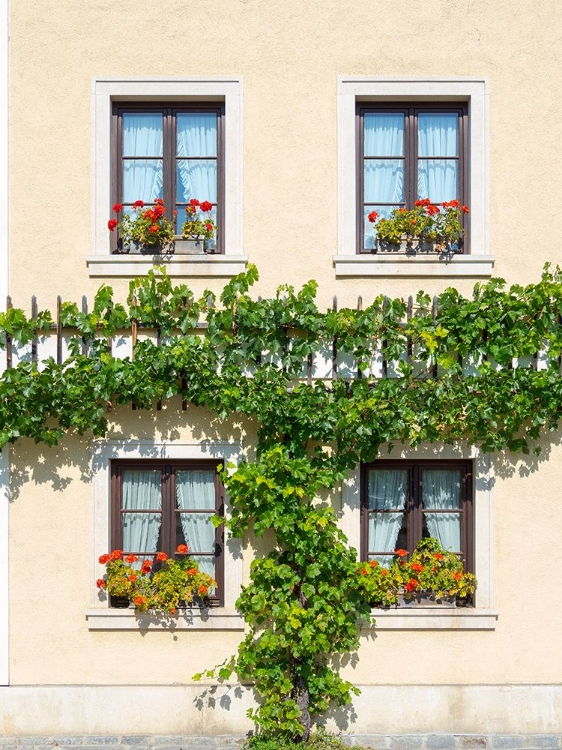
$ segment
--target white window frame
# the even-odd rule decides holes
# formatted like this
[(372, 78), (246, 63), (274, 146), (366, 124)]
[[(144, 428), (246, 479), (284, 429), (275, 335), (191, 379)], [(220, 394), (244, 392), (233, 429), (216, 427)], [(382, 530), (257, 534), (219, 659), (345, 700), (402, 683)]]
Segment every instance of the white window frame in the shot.
[(244, 271), (248, 259), (243, 253), (243, 131), (242, 124), (243, 86), (241, 77), (224, 78), (140, 79), (136, 78), (94, 79), (92, 89), (93, 146), (92, 151), (92, 187), (93, 201), (92, 254), (86, 256), (89, 276), (135, 276), (146, 274), (154, 265), (153, 260), (139, 255), (111, 255), (107, 223), (111, 215), (111, 115), (113, 102), (139, 102), (194, 101), (223, 102), (225, 109), (224, 125), (225, 181), (224, 212), (224, 255), (176, 256), (155, 259), (158, 265), (165, 265), (170, 276), (217, 276), (228, 277)]
[[(234, 606), (242, 586), (242, 545), (239, 539), (226, 539), (224, 547), (224, 606), (206, 609), (194, 607), (181, 612), (176, 618), (159, 618), (149, 613), (137, 613), (132, 609), (110, 609), (107, 595), (97, 589), (95, 581), (105, 573), (105, 567), (99, 563), (99, 557), (110, 551), (111, 461), (119, 459), (163, 459), (173, 461), (179, 459), (222, 459), (225, 465), (229, 464), (235, 468), (241, 457), (241, 447), (239, 443), (215, 441), (190, 442), (122, 441), (95, 441), (92, 448), (91, 504), (92, 510), (92, 551), (90, 575), (90, 595), (92, 606), (85, 612), (89, 630), (107, 629), (126, 630), (163, 629), (186, 630), (244, 630), (244, 620)], [(229, 497), (225, 493), (225, 515), (230, 513)]]
[[(481, 452), (476, 446), (442, 446), (428, 445), (394, 452), (389, 457), (413, 460), (426, 460), (469, 459), (473, 461), (474, 471), (473, 483), (474, 561), (474, 571), (478, 584), (475, 595), (475, 607), (451, 609), (434, 607), (373, 609), (371, 614), (376, 620), (376, 630), (411, 629), (433, 630), (439, 629), (494, 630), (499, 613), (494, 607), (493, 507), (492, 487), (495, 479), (492, 454)], [(360, 465), (342, 482), (342, 529), (352, 547), (360, 550), (361, 495)], [(380, 456), (387, 454), (383, 445)]]
[[(489, 240), (489, 203), (488, 146), (489, 141), (488, 82), (486, 78), (476, 79), (456, 78), (436, 79), (361, 77), (339, 77), (338, 85), (338, 252), (333, 258), (337, 276), (397, 276), (420, 277), (434, 276), (487, 278), (491, 276), (495, 259), (490, 255)], [(470, 254), (456, 255), (448, 261), (437, 255), (414, 257), (356, 253), (357, 241), (357, 187), (356, 160), (356, 107), (359, 102), (385, 102), (392, 103), (431, 101), (468, 102), (468, 166), (469, 182), (467, 203), (470, 208)]]

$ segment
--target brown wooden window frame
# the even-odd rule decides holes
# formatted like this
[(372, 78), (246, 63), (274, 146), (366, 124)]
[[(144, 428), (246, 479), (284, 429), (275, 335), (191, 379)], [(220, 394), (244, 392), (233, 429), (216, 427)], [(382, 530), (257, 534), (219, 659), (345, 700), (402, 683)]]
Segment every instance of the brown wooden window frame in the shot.
[[(110, 529), (111, 549), (123, 549), (123, 531), (122, 516), (124, 512), (122, 508), (122, 474), (124, 470), (137, 469), (146, 471), (160, 469), (162, 480), (162, 502), (161, 547), (156, 551), (163, 551), (170, 557), (176, 556), (175, 515), (179, 512), (176, 507), (175, 472), (189, 470), (213, 470), (215, 474), (215, 514), (224, 516), (224, 501), (225, 491), (217, 470), (219, 465), (225, 465), (222, 459), (205, 460), (191, 459), (117, 459), (111, 461), (111, 504)], [(215, 529), (215, 578), (217, 582), (217, 590), (208, 598), (211, 606), (224, 606), (224, 543), (224, 525)], [(206, 553), (195, 553), (190, 550), (189, 555), (194, 559)], [(142, 559), (150, 559), (151, 555), (145, 555)], [(135, 550), (124, 550), (126, 552), (139, 552)], [(153, 564), (157, 563), (153, 555)]]
[[(167, 218), (173, 221), (172, 211), (176, 208), (177, 179), (176, 160), (176, 118), (179, 113), (215, 113), (217, 117), (217, 204), (217, 222), (218, 228), (216, 245), (213, 254), (224, 254), (224, 223), (225, 213), (224, 209), (225, 189), (224, 126), (225, 106), (219, 103), (207, 104), (195, 102), (148, 103), (136, 102), (131, 103), (121, 102), (114, 102), (112, 106), (111, 137), (111, 185), (110, 217), (116, 217), (111, 207), (116, 203), (123, 203), (123, 171), (122, 167), (123, 153), (123, 113), (162, 113), (163, 120), (163, 200), (167, 210)], [(111, 253), (117, 252), (119, 239), (116, 233), (111, 233)], [(190, 159), (210, 159), (216, 157), (190, 157)], [(208, 200), (209, 196), (197, 196), (199, 200)], [(178, 240), (181, 235), (175, 235)], [(146, 156), (138, 158), (151, 158)]]
[[(364, 114), (382, 114), (403, 113), (405, 118), (404, 141), (404, 156), (370, 157), (380, 159), (390, 159), (403, 158), (405, 163), (404, 174), (404, 201), (398, 205), (410, 209), (414, 207), (414, 203), (417, 199), (417, 177), (418, 155), (417, 120), (419, 114), (434, 114), (457, 113), (459, 117), (459, 133), (458, 156), (446, 158), (457, 158), (459, 162), (458, 181), (458, 199), (461, 205), (467, 204), (469, 192), (468, 157), (469, 127), (467, 103), (447, 102), (410, 102), (403, 104), (368, 103), (364, 102), (356, 104), (356, 133), (357, 215), (356, 219), (357, 237), (357, 254), (372, 254), (376, 250), (363, 247), (364, 227), (364, 208), (374, 204), (364, 202), (364, 162), (365, 158), (364, 151)], [(460, 252), (468, 254), (469, 242), (469, 218), (462, 214), (461, 222), (465, 231)], [(389, 203), (379, 202), (375, 205), (396, 205)]]
[[(368, 550), (369, 516), (373, 511), (369, 510), (368, 477), (369, 471), (373, 469), (394, 469), (407, 470), (409, 475), (407, 506), (405, 512), (405, 520), (407, 527), (407, 552), (411, 555), (417, 543), (423, 538), (422, 469), (427, 468), (436, 470), (443, 469), (460, 469), (462, 473), (461, 488), (461, 506), (458, 511), (461, 517), (461, 553), (466, 572), (474, 573), (474, 526), (473, 503), (473, 462), (469, 460), (421, 460), (387, 459), (361, 465), (361, 503), (360, 556), (362, 561), (368, 560), (369, 555), (378, 554), (384, 555), (393, 551)], [(381, 513), (390, 511), (377, 511)]]

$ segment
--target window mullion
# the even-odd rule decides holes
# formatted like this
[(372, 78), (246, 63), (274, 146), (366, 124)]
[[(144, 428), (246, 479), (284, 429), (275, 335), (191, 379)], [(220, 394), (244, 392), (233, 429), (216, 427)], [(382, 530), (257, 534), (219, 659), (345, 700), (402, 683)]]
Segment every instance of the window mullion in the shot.
[(172, 108), (166, 108), (165, 113), (164, 142), (163, 189), (163, 194), (164, 204), (167, 208), (168, 219), (172, 219), (174, 207), (175, 177), (174, 142), (175, 144), (175, 120)]

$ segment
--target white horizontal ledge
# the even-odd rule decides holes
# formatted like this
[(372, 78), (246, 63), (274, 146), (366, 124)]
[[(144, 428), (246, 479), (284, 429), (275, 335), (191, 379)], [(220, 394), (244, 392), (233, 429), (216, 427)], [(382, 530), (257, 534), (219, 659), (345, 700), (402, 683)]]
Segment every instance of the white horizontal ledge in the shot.
[(170, 630), (244, 630), (244, 621), (241, 615), (236, 611), (227, 610), (223, 608), (204, 610), (197, 609), (181, 611), (179, 615), (158, 616), (148, 613), (138, 613), (133, 609), (118, 609), (94, 608), (85, 611), (89, 630)]
[(248, 261), (248, 257), (244, 255), (208, 255), (175, 257), (157, 256), (148, 257), (140, 255), (136, 256), (128, 255), (91, 255), (86, 257), (89, 277), (134, 277), (145, 275), (156, 266), (164, 266), (168, 275), (174, 277), (232, 277), (244, 271)]
[(490, 255), (456, 255), (449, 257), (436, 255), (411, 257), (406, 255), (384, 254), (363, 254), (359, 255), (334, 255), (333, 259), (337, 276), (431, 277), (466, 277), (487, 278), (492, 275), (495, 258)]
[(494, 630), (496, 625), (499, 614), (497, 610), (469, 608), (421, 607), (419, 608), (371, 609), (371, 616), (376, 619), (376, 624), (363, 629), (390, 630)]

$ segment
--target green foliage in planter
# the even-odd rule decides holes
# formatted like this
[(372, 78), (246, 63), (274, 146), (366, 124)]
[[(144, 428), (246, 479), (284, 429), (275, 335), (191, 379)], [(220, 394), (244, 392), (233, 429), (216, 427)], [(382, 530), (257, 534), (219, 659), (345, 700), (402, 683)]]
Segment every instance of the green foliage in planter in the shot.
[[(349, 746), (344, 743), (341, 739), (335, 736), (320, 730), (311, 734), (307, 742), (295, 741), (288, 739), (281, 739), (278, 737), (259, 735), (255, 735), (249, 738), (243, 747), (243, 750), (348, 750)], [(354, 745), (358, 750), (362, 750), (361, 746)]]
[[(374, 460), (382, 444), (468, 441), (487, 451), (507, 449), (528, 452), (546, 430), (555, 430), (562, 414), (562, 383), (559, 359), (562, 347), (562, 273), (546, 268), (539, 283), (508, 288), (500, 279), (477, 285), (470, 299), (451, 288), (439, 295), (435, 319), (430, 298), (420, 291), (410, 320), (406, 320), (407, 301), (379, 296), (366, 308), (319, 311), (315, 301), (316, 283), (310, 282), (299, 291), (283, 285), (272, 299), (256, 300), (248, 292), (258, 273), (253, 267), (227, 284), (218, 300), (208, 291), (197, 300), (185, 285), (174, 286), (166, 275), (154, 273), (132, 282), (126, 306), (114, 301), (110, 287), (102, 286), (89, 313), (81, 313), (73, 303), (62, 305), (62, 325), (75, 330), (69, 358), (60, 365), (50, 358), (41, 367), (23, 361), (0, 377), (0, 447), (25, 436), (52, 446), (67, 432), (103, 436), (107, 429), (107, 412), (115, 405), (135, 404), (140, 409), (179, 395), (192, 405), (209, 408), (221, 418), (241, 413), (255, 422), (259, 431), (256, 457), (224, 477), (233, 507), (227, 523), (232, 536), (273, 531), (272, 552), (252, 565), (251, 580), (237, 602), (250, 627), (235, 657), (217, 671), (222, 679), (234, 673), (253, 682), (262, 700), (253, 717), (262, 731), (284, 737), (307, 737), (311, 722), (331, 704), (346, 705), (355, 689), (338, 675), (334, 658), (357, 647), (357, 624), (369, 616), (358, 582), (354, 551), (348, 547), (331, 511), (316, 499), (335, 487), (358, 462)], [(362, 379), (303, 382), (303, 363), (334, 344), (341, 355), (354, 357)], [(36, 328), (44, 330), (52, 318), (46, 311), (31, 320), (19, 309), (0, 315), (0, 343), (30, 341)], [(138, 341), (133, 358), (113, 359), (106, 338), (133, 324), (159, 329), (164, 342)], [(370, 375), (371, 364), (382, 352), (397, 376), (378, 379)], [(542, 369), (512, 365), (518, 358), (531, 357), (540, 350), (544, 361)], [(194, 330), (198, 320), (206, 327)]]

